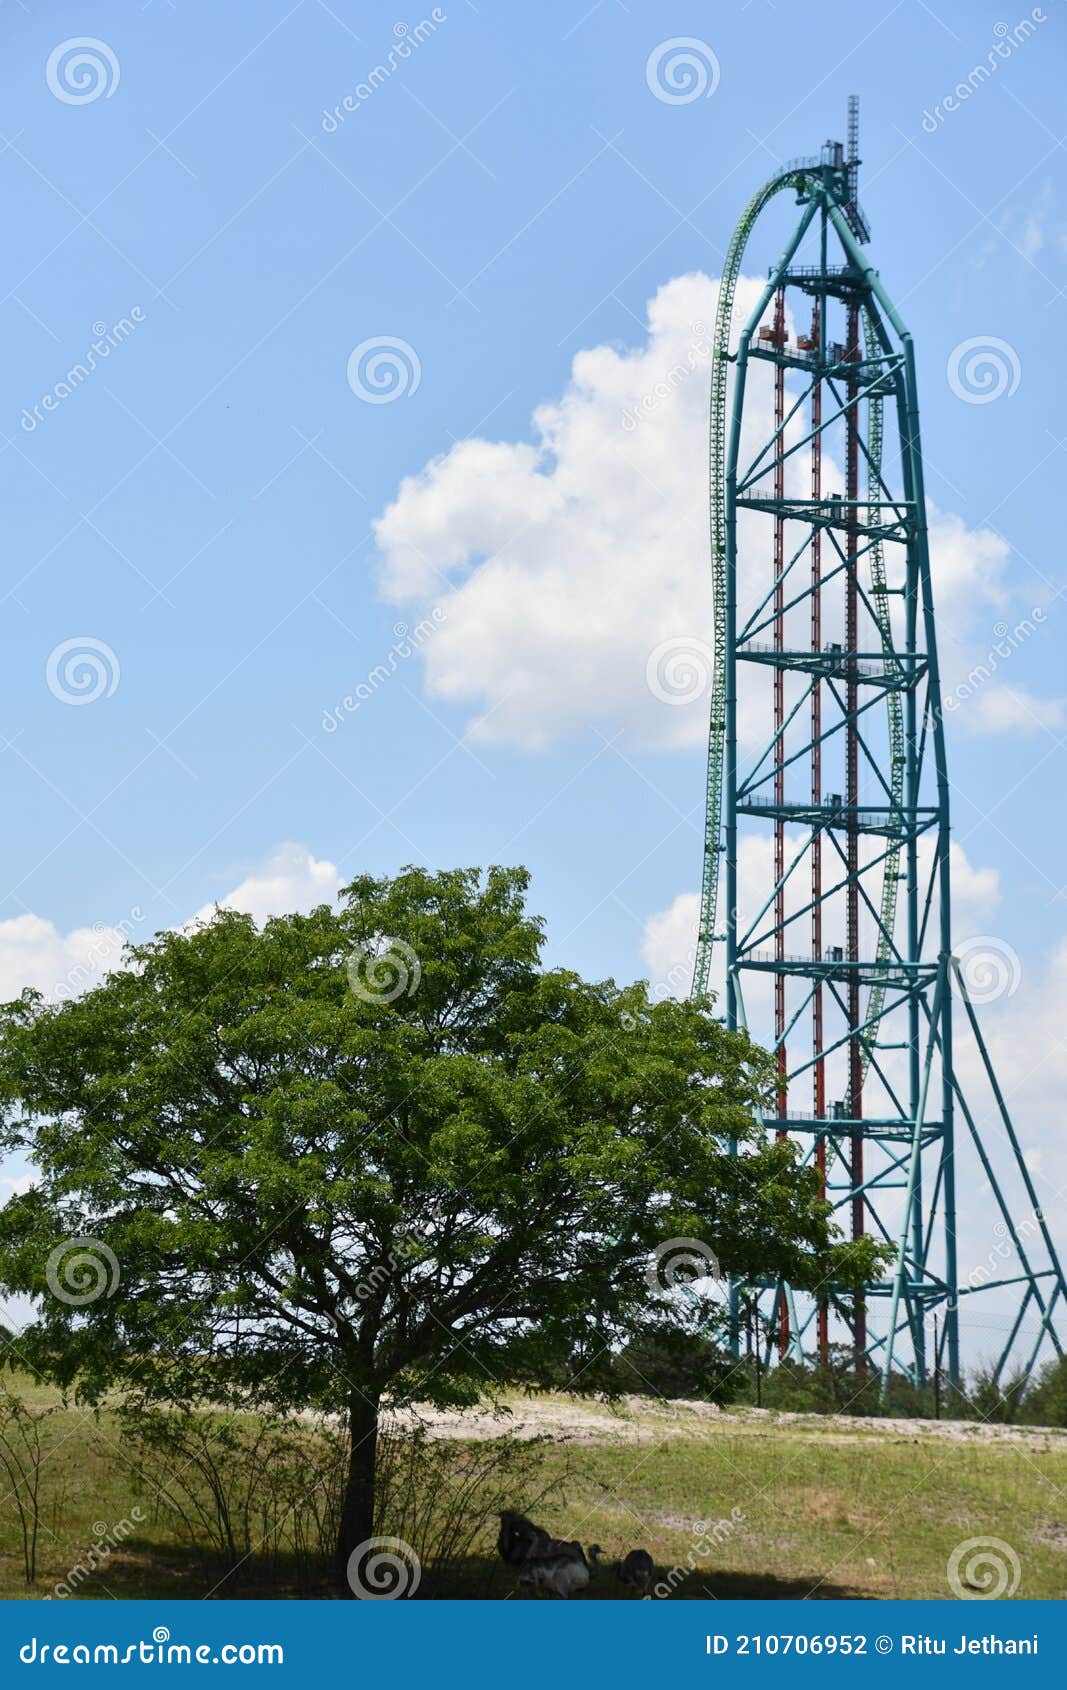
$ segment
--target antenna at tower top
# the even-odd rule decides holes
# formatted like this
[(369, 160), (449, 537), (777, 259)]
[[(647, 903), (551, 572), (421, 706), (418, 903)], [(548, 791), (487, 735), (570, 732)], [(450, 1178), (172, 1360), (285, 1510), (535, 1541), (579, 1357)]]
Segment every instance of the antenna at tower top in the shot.
[(869, 228), (858, 203), (859, 135), (859, 95), (849, 95), (847, 130), (847, 198), (845, 210), (850, 226), (859, 240), (866, 242), (869, 238)]

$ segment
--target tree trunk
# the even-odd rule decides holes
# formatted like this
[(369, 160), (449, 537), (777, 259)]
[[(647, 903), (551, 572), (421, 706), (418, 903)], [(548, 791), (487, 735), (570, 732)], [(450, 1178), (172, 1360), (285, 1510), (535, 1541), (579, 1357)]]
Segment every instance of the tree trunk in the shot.
[(335, 1579), (340, 1596), (350, 1598), (357, 1594), (349, 1575), (348, 1563), (353, 1551), (374, 1535), (375, 1515), (375, 1493), (379, 1408), (379, 1399), (354, 1391), (348, 1406), (349, 1456), (335, 1555)]

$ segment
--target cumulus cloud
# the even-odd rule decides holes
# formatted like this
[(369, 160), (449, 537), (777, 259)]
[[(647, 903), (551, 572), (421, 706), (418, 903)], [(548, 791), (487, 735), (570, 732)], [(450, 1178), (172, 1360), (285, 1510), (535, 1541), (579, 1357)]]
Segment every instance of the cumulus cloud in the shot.
[(293, 842), (286, 842), (281, 845), (258, 867), (220, 900), (203, 906), (193, 919), (209, 919), (217, 908), (232, 909), (251, 915), (260, 924), (272, 916), (288, 913), (307, 913), (318, 905), (334, 901), (341, 883), (339, 873), (332, 861), (316, 859), (306, 846)]
[[(646, 919), (641, 953), (654, 996), (686, 997), (691, 981), (699, 922), (700, 896), (694, 891), (679, 893), (669, 906)], [(1002, 897), (998, 870), (972, 864), (960, 844), (950, 843), (954, 930), (957, 939), (967, 938), (981, 931), (997, 911)], [(743, 834), (739, 841), (739, 923), (742, 934), (754, 926), (772, 893), (774, 884), (773, 836), (769, 827), (761, 833)], [(786, 885), (786, 918), (798, 917), (788, 930), (787, 949), (798, 954), (810, 954), (808, 917), (799, 914), (809, 904), (809, 876), (803, 864)], [(839, 899), (824, 911), (824, 944), (844, 943), (844, 902)], [(932, 837), (923, 837), (919, 844), (919, 881), (922, 895), (933, 865), (934, 847)], [(786, 829), (786, 866), (808, 838), (801, 829)], [(712, 989), (720, 993), (724, 982), (722, 945), (714, 947)], [(876, 937), (873, 921), (868, 915), (861, 930), (861, 943), (870, 950)], [(824, 887), (829, 885), (833, 858), (824, 849)], [(770, 1032), (753, 1024), (753, 1033), (769, 1039)], [(758, 931), (767, 929), (768, 917), (758, 920)], [(746, 996), (754, 989), (746, 985)]]
[[(465, 440), (405, 479), (375, 525), (383, 594), (393, 602), (447, 606), (447, 621), (424, 652), (427, 693), (469, 708), (471, 737), (534, 751), (592, 726), (623, 732), (631, 744), (667, 748), (697, 746), (706, 735), (712, 613), (708, 551), (707, 402), (718, 281), (695, 272), (666, 282), (648, 304), (646, 337), (635, 347), (600, 346), (578, 353), (563, 393), (534, 411), (530, 442)], [(929, 517), (936, 600), (946, 633), (942, 658), (948, 685), (969, 674), (995, 614), (1012, 601), (1010, 548), (1000, 536), (930, 507)], [(770, 383), (752, 378), (743, 448), (751, 458), (772, 429)], [(763, 674), (753, 678), (743, 704), (742, 737), (754, 738), (767, 712)], [(766, 518), (740, 513), (741, 555), (764, 559), (768, 550)], [(787, 491), (805, 496), (810, 489), (808, 452), (798, 449), (787, 465)], [(973, 723), (988, 732), (1023, 725), (1023, 717), (991, 704)], [(748, 317), (763, 283), (745, 278), (738, 285), (737, 320)], [(843, 485), (828, 443), (824, 458), (824, 489)], [(836, 593), (826, 594), (824, 638), (835, 639)], [(756, 581), (751, 571), (739, 582), (743, 611)], [(802, 435), (799, 416), (786, 437), (794, 445)]]
[[(10, 1001), (28, 986), (36, 989), (53, 1002), (77, 995), (94, 985), (119, 964), (126, 943), (147, 937), (142, 910), (136, 907), (116, 924), (99, 923), (62, 933), (53, 921), (29, 912), (0, 922), (0, 1001)], [(335, 864), (315, 858), (305, 845), (289, 842), (280, 845), (266, 860), (216, 903), (205, 904), (192, 919), (210, 919), (217, 907), (236, 909), (250, 914), (260, 923), (272, 915), (307, 911), (336, 897), (341, 881)]]
[[(1021, 1136), (1027, 1161), (1035, 1178), (1039, 1199), (1055, 1229), (1061, 1232), (1067, 1181), (1067, 1142), (1064, 1138), (1059, 1100), (1067, 1089), (1067, 1032), (1063, 1010), (1067, 999), (1067, 938), (1060, 938), (1046, 957), (1028, 964), (1017, 956), (1006, 939), (994, 932), (988, 947), (992, 967), (982, 979), (989, 984), (990, 1001), (981, 1003), (978, 1014), (1000, 1083)], [(993, 1141), (1004, 1137), (977, 1051), (964, 1040), (960, 1063), (972, 1093), (981, 1100), (981, 1118)]]
[(979, 692), (966, 701), (966, 708), (960, 711), (963, 723), (970, 731), (994, 733), (1012, 731), (1034, 732), (1041, 729), (1060, 731), (1067, 725), (1067, 709), (1062, 699), (1039, 699), (1022, 687), (994, 686)]
[(98, 981), (119, 958), (127, 939), (135, 935), (142, 916), (137, 909), (119, 925), (99, 923), (62, 934), (53, 922), (29, 912), (0, 922), (0, 1000), (9, 1001), (29, 987), (54, 1000), (73, 996)]
[[(535, 750), (592, 724), (623, 726), (631, 742), (667, 746), (699, 743), (706, 730), (708, 658), (699, 647), (710, 635), (711, 605), (707, 545), (707, 394), (717, 283), (694, 273), (668, 282), (649, 304), (647, 338), (633, 350), (604, 346), (578, 353), (564, 394), (533, 413), (534, 444), (464, 441), (407, 480), (376, 525), (384, 592), (391, 600), (430, 600), (445, 592), (448, 620), (426, 653), (426, 690), (434, 696), (472, 705), (474, 737)], [(687, 703), (665, 703), (648, 685), (649, 656), (662, 641), (685, 640), (700, 668)], [(761, 284), (751, 280), (739, 286), (739, 311), (751, 310)]]

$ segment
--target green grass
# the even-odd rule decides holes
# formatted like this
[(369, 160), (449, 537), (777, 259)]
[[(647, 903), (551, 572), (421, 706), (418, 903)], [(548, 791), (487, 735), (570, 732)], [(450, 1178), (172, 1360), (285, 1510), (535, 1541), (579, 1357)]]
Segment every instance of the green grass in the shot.
[[(1025, 1447), (994, 1443), (943, 1442), (875, 1431), (852, 1435), (772, 1423), (733, 1432), (727, 1415), (720, 1431), (698, 1440), (682, 1436), (646, 1447), (582, 1447), (556, 1525), (616, 1552), (639, 1543), (651, 1549), (660, 1570), (677, 1566), (686, 1576), (674, 1594), (695, 1597), (931, 1598), (952, 1596), (945, 1574), (949, 1557), (960, 1542), (978, 1536), (1002, 1538), (1014, 1548), (1022, 1566), (1018, 1597), (1061, 1598), (1065, 1595), (1064, 1546), (1067, 1542), (1067, 1443), (1043, 1439)], [(726, 1522), (700, 1538), (700, 1522)]]
[[(527, 1418), (575, 1435), (543, 1448), (543, 1476), (559, 1481), (551, 1500), (530, 1511), (556, 1535), (601, 1543), (610, 1559), (640, 1544), (656, 1559), (659, 1582), (675, 1598), (932, 1598), (952, 1595), (945, 1570), (952, 1551), (966, 1539), (995, 1536), (1012, 1546), (1021, 1566), (1019, 1598), (1061, 1598), (1065, 1595), (1064, 1549), (1067, 1544), (1067, 1435), (1032, 1431), (1025, 1436), (973, 1428), (950, 1438), (917, 1427), (741, 1414), (703, 1415), (636, 1402), (615, 1413), (600, 1406), (545, 1398), (513, 1402), (515, 1423)], [(76, 1590), (81, 1597), (204, 1597), (216, 1581), (124, 1471), (115, 1420), (67, 1410), (49, 1421), (36, 1585), (28, 1590), (23, 1578), (19, 1526), (6, 1481), (0, 1508), (0, 1597), (48, 1596), (100, 1535), (140, 1507), (144, 1519)], [(477, 1553), (442, 1580), (424, 1579), (425, 1594), (515, 1597), (514, 1580), (492, 1553), (496, 1522), (488, 1523)], [(284, 1562), (273, 1567), (270, 1585), (251, 1579), (226, 1595), (296, 1595), (299, 1584)], [(593, 1584), (586, 1599), (620, 1595), (610, 1573)], [(54, 1399), (23, 1381), (23, 1395), (38, 1407)]]

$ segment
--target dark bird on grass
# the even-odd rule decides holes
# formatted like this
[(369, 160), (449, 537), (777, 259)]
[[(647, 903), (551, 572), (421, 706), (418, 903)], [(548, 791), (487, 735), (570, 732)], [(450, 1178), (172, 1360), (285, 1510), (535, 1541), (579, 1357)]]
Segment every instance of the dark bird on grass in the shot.
[(566, 1599), (587, 1587), (593, 1574), (597, 1570), (602, 1550), (598, 1544), (589, 1545), (588, 1557), (579, 1542), (558, 1543), (547, 1551), (530, 1557), (519, 1572), (518, 1585), (542, 1589), (560, 1599)]
[(522, 1567), (532, 1554), (548, 1552), (554, 1545), (549, 1533), (518, 1512), (509, 1510), (499, 1514), (500, 1526), (497, 1543), (499, 1553), (505, 1564), (511, 1567)]
[(654, 1564), (650, 1555), (646, 1550), (639, 1548), (630, 1551), (618, 1565), (616, 1571), (619, 1582), (646, 1595), (654, 1574)]

